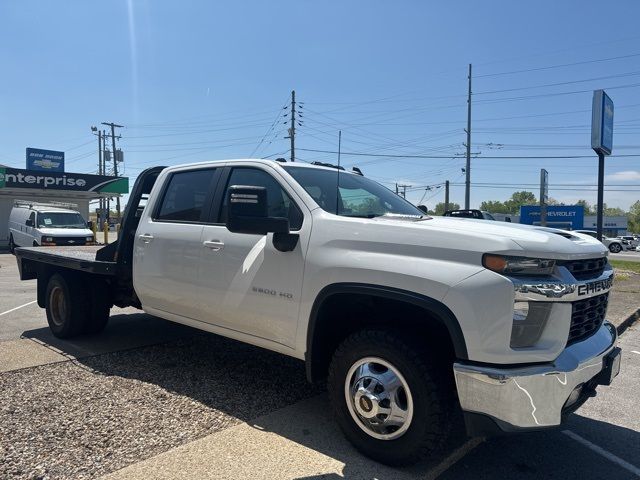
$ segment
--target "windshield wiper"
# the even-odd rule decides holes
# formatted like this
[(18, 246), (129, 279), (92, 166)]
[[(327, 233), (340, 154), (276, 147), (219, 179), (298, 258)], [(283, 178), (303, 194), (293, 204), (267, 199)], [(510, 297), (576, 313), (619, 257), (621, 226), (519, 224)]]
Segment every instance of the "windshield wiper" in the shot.
[(351, 218), (367, 218), (369, 219), (379, 217), (384, 215), (382, 214), (363, 214), (359, 215), (340, 215), (343, 216)]

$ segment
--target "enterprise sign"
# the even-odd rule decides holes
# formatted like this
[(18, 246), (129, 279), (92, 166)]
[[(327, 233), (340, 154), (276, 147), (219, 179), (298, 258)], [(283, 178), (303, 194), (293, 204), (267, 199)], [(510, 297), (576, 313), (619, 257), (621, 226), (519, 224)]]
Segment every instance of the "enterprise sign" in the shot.
[(124, 177), (115, 177), (96, 175), (64, 173), (55, 172), (41, 173), (28, 170), (17, 169), (8, 167), (0, 167), (0, 188), (38, 189), (49, 190), (57, 190), (118, 193), (128, 193), (128, 178)]

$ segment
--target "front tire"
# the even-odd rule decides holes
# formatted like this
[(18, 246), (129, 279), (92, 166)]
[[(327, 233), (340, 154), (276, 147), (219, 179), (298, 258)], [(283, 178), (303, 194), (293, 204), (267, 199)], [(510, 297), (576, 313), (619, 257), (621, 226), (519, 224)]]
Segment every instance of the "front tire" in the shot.
[(622, 249), (621, 245), (617, 243), (612, 243), (611, 245), (610, 243), (609, 249), (611, 253), (618, 253), (623, 250)]
[(426, 457), (438, 447), (448, 434), (447, 415), (451, 406), (447, 404), (446, 385), (440, 380), (436, 370), (428, 364), (419, 350), (401, 336), (382, 330), (363, 330), (348, 337), (336, 350), (330, 368), (328, 382), (329, 397), (338, 422), (347, 439), (360, 451), (378, 462), (395, 466), (411, 464)]
[(45, 306), (47, 319), (48, 323), (53, 334), (58, 338), (70, 338), (82, 332), (87, 318), (88, 310), (86, 291), (83, 284), (77, 279), (70, 275), (53, 274), (47, 285)]

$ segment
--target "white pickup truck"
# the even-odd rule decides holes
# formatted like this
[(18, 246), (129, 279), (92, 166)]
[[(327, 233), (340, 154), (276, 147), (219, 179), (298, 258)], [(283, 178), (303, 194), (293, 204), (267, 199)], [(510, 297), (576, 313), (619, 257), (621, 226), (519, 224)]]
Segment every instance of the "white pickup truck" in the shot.
[(604, 319), (613, 276), (605, 247), (597, 240), (554, 229), (466, 219), (429, 217), (394, 193), (359, 173), (328, 166), (260, 160), (230, 160), (148, 169), (138, 177), (124, 215), (119, 242), (103, 247), (48, 247), (15, 249), (22, 280), (38, 278), (38, 304), (45, 309), (52, 332), (61, 338), (104, 329), (112, 306), (137, 306), (150, 314), (289, 355), (305, 362), (309, 381), (327, 380), (329, 395), (340, 427), (355, 446), (375, 460), (392, 465), (407, 464), (429, 454), (448, 434), (450, 414), (461, 407), (470, 435), (533, 430), (560, 425), (563, 416), (579, 407), (601, 385), (609, 385), (621, 367), (615, 328)]

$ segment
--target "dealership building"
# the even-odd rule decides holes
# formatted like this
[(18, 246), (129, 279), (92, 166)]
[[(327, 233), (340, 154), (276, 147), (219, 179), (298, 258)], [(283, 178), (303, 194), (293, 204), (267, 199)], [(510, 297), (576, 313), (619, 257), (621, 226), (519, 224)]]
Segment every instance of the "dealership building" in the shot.
[(88, 219), (91, 200), (102, 198), (112, 198), (128, 193), (128, 178), (65, 172), (63, 162), (52, 161), (42, 157), (33, 161), (33, 154), (30, 162), (29, 150), (36, 149), (27, 149), (27, 163), (28, 169), (19, 169), (0, 165), (0, 247), (7, 247), (9, 239), (8, 223), (10, 213), (17, 200), (42, 204), (55, 203), (62, 203), (79, 212), (84, 218)]
[[(547, 221), (546, 223), (548, 227), (570, 230), (591, 230), (596, 231), (597, 223), (597, 218), (593, 215), (584, 215), (584, 207), (580, 205), (549, 205), (547, 208)], [(518, 223), (532, 225), (540, 225), (540, 206), (537, 205), (521, 206), (520, 215), (492, 214), (497, 220), (510, 221), (514, 223)], [(628, 220), (626, 216), (603, 216), (603, 235), (610, 237), (614, 237), (627, 234)]]

